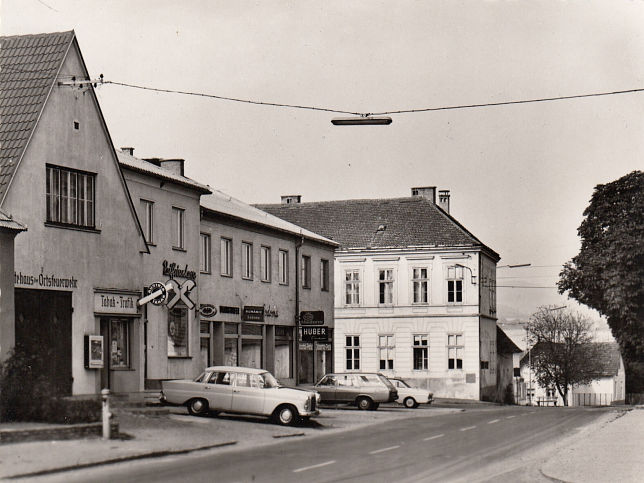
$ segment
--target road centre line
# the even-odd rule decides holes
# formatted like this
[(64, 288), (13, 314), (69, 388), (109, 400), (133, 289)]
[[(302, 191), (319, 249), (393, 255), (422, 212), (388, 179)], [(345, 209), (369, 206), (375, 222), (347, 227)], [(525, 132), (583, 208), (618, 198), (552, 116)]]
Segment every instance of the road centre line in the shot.
[(427, 441), (440, 438), (444, 436), (444, 434), (438, 434), (440, 435), (435, 435), (430, 437), (424, 438), (423, 441)]
[(369, 452), (369, 454), (376, 454), (388, 451), (395, 449), (400, 448), (400, 445), (397, 445), (393, 446), (376, 450)]
[(515, 417), (514, 415), (509, 415), (511, 416), (507, 416), (506, 419), (511, 419)]
[(490, 421), (486, 424), (492, 424), (496, 423), (500, 421), (499, 419), (495, 419)]
[(294, 473), (305, 471), (317, 468), (326, 466), (331, 464), (335, 464), (336, 460), (333, 460), (318, 464), (300, 468), (293, 470)]
[(474, 429), (477, 427), (475, 426), (468, 426), (470, 427), (461, 428), (460, 431), (465, 431), (469, 430)]

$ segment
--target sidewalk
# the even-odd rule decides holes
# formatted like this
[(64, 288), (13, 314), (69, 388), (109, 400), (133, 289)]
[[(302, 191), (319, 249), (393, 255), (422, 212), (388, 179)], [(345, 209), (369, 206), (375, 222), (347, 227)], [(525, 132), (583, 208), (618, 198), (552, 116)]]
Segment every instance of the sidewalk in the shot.
[(611, 482), (643, 482), (644, 474), (644, 407), (639, 406), (627, 412), (614, 414), (615, 418), (604, 422), (598, 427), (591, 428), (569, 446), (547, 460), (541, 467), (541, 473), (549, 478), (572, 483)]
[(172, 408), (170, 414), (162, 415), (122, 410), (116, 412), (120, 428), (121, 439), (104, 440), (99, 438), (74, 440), (29, 442), (0, 445), (0, 479), (21, 476), (29, 476), (123, 461), (219, 448), (223, 451), (272, 444), (290, 438), (307, 437), (349, 430), (364, 426), (402, 418), (432, 416), (462, 411), (461, 409), (428, 407), (415, 409), (381, 406), (378, 411), (360, 411), (354, 408), (342, 409), (322, 409), (321, 414), (302, 427), (285, 427), (276, 425), (263, 418), (226, 415), (215, 417), (189, 417), (185, 408)]

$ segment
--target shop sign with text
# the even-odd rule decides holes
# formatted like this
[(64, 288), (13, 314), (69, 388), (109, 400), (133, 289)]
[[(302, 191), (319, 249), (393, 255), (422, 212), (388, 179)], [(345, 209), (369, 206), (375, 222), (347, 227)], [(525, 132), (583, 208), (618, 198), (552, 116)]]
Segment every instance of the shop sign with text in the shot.
[(196, 281), (196, 272), (188, 269), (187, 263), (183, 268), (179, 264), (172, 262), (171, 264), (168, 260), (164, 260), (162, 264), (163, 268), (163, 275), (167, 276), (171, 278), (184, 278)]
[(54, 273), (24, 274), (21, 272), (14, 272), (14, 283), (18, 286), (33, 286), (45, 288), (52, 288), (73, 289), (78, 288), (78, 280), (73, 276), (60, 276)]
[(138, 306), (137, 304), (138, 294), (130, 294), (107, 292), (99, 292), (94, 292), (94, 313), (100, 313), (117, 314), (134, 315), (138, 314)]
[(264, 306), (244, 306), (242, 312), (242, 320), (245, 321), (264, 322)]
[(302, 341), (309, 342), (314, 340), (319, 341), (328, 341), (328, 326), (305, 326), (301, 327)]

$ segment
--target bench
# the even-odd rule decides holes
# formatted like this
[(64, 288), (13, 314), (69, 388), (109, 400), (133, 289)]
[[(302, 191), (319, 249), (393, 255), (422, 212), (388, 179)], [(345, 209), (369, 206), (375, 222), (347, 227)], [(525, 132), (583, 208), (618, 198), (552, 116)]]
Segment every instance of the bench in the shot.
[(541, 397), (537, 398), (537, 405), (539, 406), (543, 406), (541, 405), (547, 406), (551, 405), (556, 406), (557, 404), (557, 398), (544, 397)]

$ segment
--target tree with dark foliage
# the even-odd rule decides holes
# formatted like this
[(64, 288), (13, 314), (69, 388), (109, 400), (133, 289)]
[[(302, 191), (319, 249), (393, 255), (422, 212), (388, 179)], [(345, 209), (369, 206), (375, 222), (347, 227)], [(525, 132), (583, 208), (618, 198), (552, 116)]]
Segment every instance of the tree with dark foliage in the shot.
[(528, 343), (531, 348), (531, 368), (539, 385), (544, 388), (556, 388), (564, 401), (564, 405), (568, 406), (568, 393), (571, 386), (586, 384), (597, 378), (597, 374), (601, 372), (596, 346), (593, 342), (592, 324), (589, 320), (578, 314), (546, 307), (540, 307), (538, 311), (532, 315), (527, 325)]
[(568, 292), (568, 296), (596, 310), (606, 318), (613, 335), (619, 344), (626, 367), (627, 393), (644, 393), (644, 172), (635, 171), (615, 181), (596, 187), (589, 205), (584, 212), (585, 218), (578, 230), (582, 245), (579, 254), (563, 266), (558, 285), (560, 293)]

